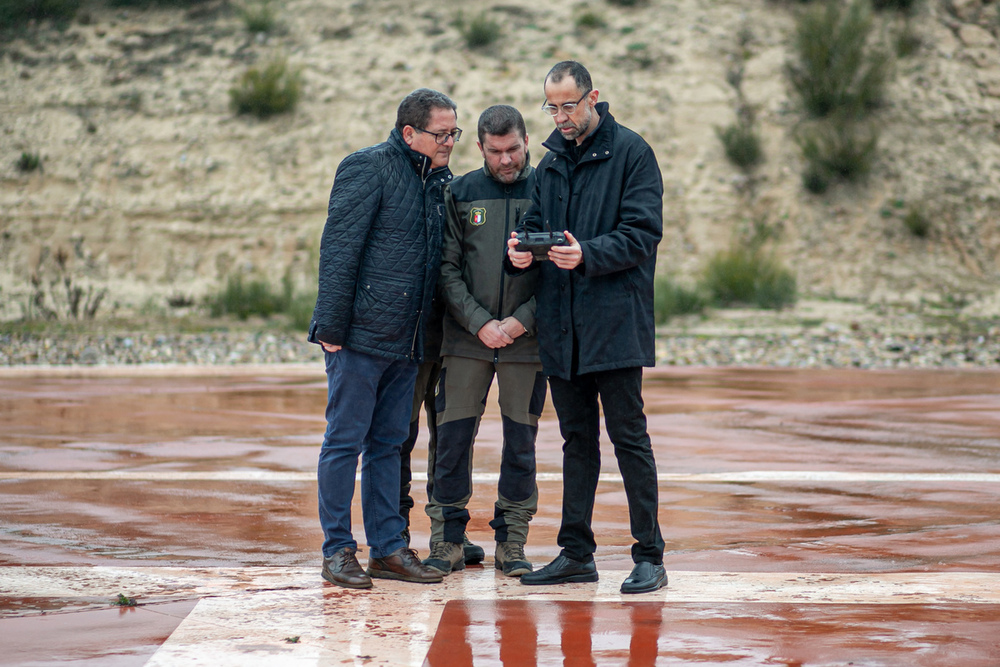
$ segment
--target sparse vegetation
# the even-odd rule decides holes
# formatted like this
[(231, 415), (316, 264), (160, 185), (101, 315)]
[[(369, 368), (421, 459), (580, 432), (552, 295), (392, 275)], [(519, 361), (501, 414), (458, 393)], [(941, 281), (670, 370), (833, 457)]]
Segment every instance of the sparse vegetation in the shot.
[(274, 314), (285, 311), (288, 303), (288, 295), (274, 291), (268, 282), (262, 279), (244, 281), (243, 276), (238, 274), (229, 277), (226, 286), (220, 293), (209, 299), (211, 317), (221, 317), (225, 315), (232, 315), (244, 321), (251, 316), (259, 316), (267, 318)]
[(275, 289), (266, 280), (259, 278), (244, 280), (242, 275), (234, 275), (229, 278), (224, 289), (207, 300), (211, 317), (218, 318), (228, 316), (233, 316), (240, 320), (246, 320), (253, 316), (268, 318), (274, 315), (283, 314), (287, 317), (289, 327), (298, 330), (307, 330), (310, 322), (316, 298), (315, 289), (296, 293), (290, 274), (286, 273), (282, 281), (281, 291)]
[(610, 4), (622, 7), (635, 7), (643, 4), (646, 0), (608, 0), (609, 4)]
[(20, 157), (16, 163), (17, 168), (22, 172), (32, 172), (41, 169), (41, 157), (39, 153), (35, 152), (28, 152), (26, 151), (21, 153)]
[(760, 163), (763, 159), (763, 153), (759, 136), (753, 126), (752, 122), (742, 118), (725, 128), (716, 128), (716, 132), (724, 147), (727, 158), (735, 165), (744, 170), (748, 170)]
[(668, 277), (662, 275), (655, 277), (654, 286), (654, 319), (657, 324), (667, 323), (673, 316), (702, 313), (706, 306), (706, 299), (695, 289), (690, 289), (678, 284)]
[[(26, 320), (40, 319), (52, 321), (64, 318), (94, 320), (108, 292), (107, 288), (96, 289), (92, 284), (82, 287), (77, 276), (70, 263), (71, 252), (64, 247), (58, 247), (54, 252), (47, 246), (43, 246), (29, 280), (32, 286), (32, 292), (25, 309)], [(82, 236), (75, 245), (75, 255), (79, 257), (84, 256)]]
[(907, 57), (915, 53), (919, 49), (922, 44), (922, 40), (913, 28), (910, 21), (906, 20), (899, 31), (895, 34), (895, 47), (896, 55), (901, 58)]
[(575, 25), (578, 30), (593, 30), (606, 27), (607, 24), (603, 16), (591, 10), (587, 10), (579, 14), (575, 19)]
[(714, 303), (723, 307), (739, 304), (753, 305), (767, 309), (779, 309), (793, 305), (796, 299), (796, 281), (793, 275), (759, 245), (753, 244), (744, 245), (735, 244), (730, 249), (716, 253), (707, 263), (703, 276), (704, 285)]
[(292, 111), (297, 104), (301, 91), (301, 71), (290, 67), (285, 59), (279, 58), (268, 63), (263, 69), (251, 68), (244, 73), (230, 92), (232, 107), (239, 114), (251, 114), (263, 119), (278, 114)]
[(755, 221), (749, 230), (734, 241), (728, 250), (718, 252), (710, 258), (705, 267), (702, 278), (702, 289), (717, 306), (730, 306), (739, 304), (752, 305), (766, 309), (781, 309), (794, 304), (797, 297), (797, 287), (794, 275), (784, 267), (768, 248), (780, 235), (781, 225), (768, 223), (764, 218)]
[(619, 62), (626, 65), (631, 64), (636, 65), (642, 69), (648, 69), (653, 66), (655, 61), (647, 43), (643, 42), (634, 42), (627, 45), (625, 55), (619, 58)]
[(267, 33), (273, 31), (277, 24), (276, 11), (271, 0), (258, 0), (258, 1), (245, 4), (238, 6), (236, 10), (249, 32), (254, 33)]
[(916, 7), (918, 0), (872, 0), (873, 7), (877, 10), (887, 10), (910, 11)]
[(485, 12), (466, 22), (460, 14), (457, 24), (468, 48), (475, 49), (482, 49), (488, 47), (498, 40), (501, 34), (501, 27), (498, 22), (489, 18)]
[(116, 606), (127, 607), (134, 607), (138, 604), (135, 598), (127, 596), (119, 592), (117, 599), (112, 604)]
[(146, 6), (177, 7), (182, 8), (207, 2), (209, 0), (108, 0), (111, 6)]
[(873, 23), (869, 0), (853, 0), (846, 7), (839, 2), (826, 2), (807, 8), (798, 19), (794, 41), (795, 61), (787, 65), (788, 76), (806, 111), (814, 117), (825, 117), (832, 114), (861, 115), (881, 103), (890, 70), (890, 61), (886, 52), (869, 44)]
[(804, 183), (811, 192), (822, 192), (833, 180), (858, 181), (868, 174), (873, 162), (878, 139), (877, 131), (870, 125), (860, 125), (844, 118), (837, 118), (810, 125), (799, 131), (796, 139), (807, 162)]
[(59, 22), (65, 22), (71, 20), (75, 15), (80, 5), (79, 0), (0, 0), (0, 29), (17, 27), (31, 21), (51, 20)]
[(931, 228), (931, 223), (929, 218), (919, 210), (915, 208), (911, 208), (903, 218), (903, 222), (905, 226), (912, 235), (921, 238), (925, 238), (929, 235)]

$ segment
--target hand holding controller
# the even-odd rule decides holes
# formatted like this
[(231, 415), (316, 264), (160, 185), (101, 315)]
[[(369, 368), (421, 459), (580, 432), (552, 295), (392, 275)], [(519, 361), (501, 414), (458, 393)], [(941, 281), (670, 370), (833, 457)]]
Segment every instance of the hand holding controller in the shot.
[(548, 250), (554, 246), (564, 246), (569, 245), (564, 233), (560, 231), (545, 231), (543, 232), (520, 232), (515, 237), (518, 242), (514, 249), (520, 252), (531, 252), (533, 257), (537, 261), (543, 261), (548, 259)]

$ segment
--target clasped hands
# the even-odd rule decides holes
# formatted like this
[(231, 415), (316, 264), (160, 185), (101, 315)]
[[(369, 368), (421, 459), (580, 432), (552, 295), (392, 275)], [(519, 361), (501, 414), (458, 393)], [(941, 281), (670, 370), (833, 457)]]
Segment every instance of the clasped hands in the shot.
[(512, 315), (501, 321), (495, 320), (491, 320), (481, 327), (476, 336), (489, 348), (496, 349), (504, 347), (513, 343), (514, 339), (522, 335), (526, 332), (526, 328), (516, 319)]

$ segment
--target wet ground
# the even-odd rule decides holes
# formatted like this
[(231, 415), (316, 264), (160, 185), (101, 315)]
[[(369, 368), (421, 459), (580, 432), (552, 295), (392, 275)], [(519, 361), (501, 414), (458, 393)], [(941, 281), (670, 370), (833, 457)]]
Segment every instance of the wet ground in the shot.
[[(1000, 665), (1000, 371), (648, 370), (644, 394), (660, 476), (661, 516), (670, 586), (653, 594), (623, 597), (617, 590), (630, 568), (627, 507), (610, 446), (607, 442), (594, 522), (598, 540), (599, 583), (529, 588), (494, 571), (492, 555), (492, 494), (499, 465), (499, 420), (492, 404), (477, 441), (471, 539), (487, 547), (487, 562), (429, 586), (378, 581), (373, 591), (348, 591), (321, 582), (314, 473), (324, 422), (325, 380), (319, 367), (275, 366), (258, 368), (30, 370), (0, 370), (0, 665), (371, 664), (411, 665), (684, 664), (769, 665)], [(540, 510), (531, 527), (527, 554), (538, 567), (555, 556), (562, 479), (559, 428), (549, 407), (540, 424), (538, 455)], [(412, 542), (426, 556), (428, 528), (418, 487)], [(111, 606), (120, 594), (137, 602), (135, 607)], [(421, 444), (414, 468), (424, 470)], [(356, 535), (364, 542), (358, 510)]]

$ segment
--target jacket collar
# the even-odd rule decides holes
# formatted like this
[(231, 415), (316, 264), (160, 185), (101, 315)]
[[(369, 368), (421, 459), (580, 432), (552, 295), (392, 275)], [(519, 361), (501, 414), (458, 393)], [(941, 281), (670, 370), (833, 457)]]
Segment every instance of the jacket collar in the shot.
[[(612, 137), (616, 123), (615, 118), (610, 114), (608, 102), (598, 102), (595, 109), (599, 116), (599, 122), (593, 133), (584, 140), (589, 141), (593, 151), (602, 156), (607, 151), (611, 151)], [(558, 130), (554, 129), (542, 145), (546, 148), (555, 153), (563, 155), (569, 155), (575, 146), (575, 140), (567, 141)], [(580, 160), (585, 161), (587, 156)], [(602, 150), (597, 151), (598, 147)]]
[[(516, 183), (525, 180), (530, 174), (532, 170), (530, 159), (530, 152), (526, 152), (525, 166), (517, 176), (513, 183)], [(493, 176), (484, 159), (484, 163), (482, 170), (485, 176), (489, 179), (499, 183)], [(510, 185), (508, 184), (501, 184), (502, 185)]]
[[(414, 150), (406, 143), (398, 129), (393, 128), (388, 138), (387, 142), (409, 158), (414, 167), (421, 179), (426, 179), (431, 172), (440, 170), (431, 169), (431, 158)], [(447, 170), (448, 166), (440, 168)]]

